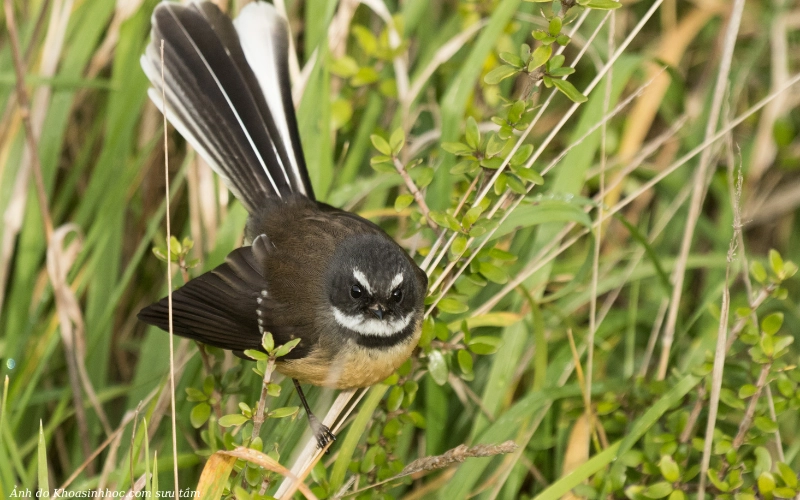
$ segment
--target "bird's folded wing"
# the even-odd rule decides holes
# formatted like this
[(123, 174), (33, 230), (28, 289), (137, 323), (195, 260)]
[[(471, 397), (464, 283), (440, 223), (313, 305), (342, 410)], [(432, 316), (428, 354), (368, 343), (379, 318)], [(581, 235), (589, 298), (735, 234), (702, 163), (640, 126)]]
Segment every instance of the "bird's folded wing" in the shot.
[[(290, 335), (272, 328), (271, 312), (276, 306), (270, 296), (266, 280), (261, 271), (265, 267), (259, 262), (266, 245), (259, 237), (252, 247), (242, 247), (231, 252), (224, 263), (211, 271), (191, 280), (172, 294), (173, 333), (213, 346), (234, 351), (243, 351), (247, 349), (261, 349), (262, 331), (272, 331), (276, 345), (288, 342)], [(138, 319), (169, 332), (168, 296), (138, 312)], [(303, 357), (305, 349), (299, 346), (287, 355), (288, 359)]]

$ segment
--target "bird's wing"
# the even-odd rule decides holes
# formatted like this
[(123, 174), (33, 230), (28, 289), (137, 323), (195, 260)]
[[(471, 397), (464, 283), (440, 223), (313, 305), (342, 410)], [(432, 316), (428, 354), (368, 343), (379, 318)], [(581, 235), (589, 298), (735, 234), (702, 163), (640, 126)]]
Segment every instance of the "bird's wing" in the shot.
[[(172, 294), (173, 324), (174, 333), (212, 346), (235, 351), (243, 351), (247, 349), (261, 349), (261, 340), (264, 331), (271, 331), (276, 345), (284, 344), (293, 338), (293, 332), (280, 329), (273, 324), (275, 313), (281, 307), (271, 297), (267, 281), (260, 270), (265, 268), (263, 259), (268, 258), (268, 245), (265, 236), (256, 239), (252, 246), (239, 248), (230, 253), (224, 263), (211, 271), (191, 280)], [(168, 297), (164, 298), (139, 312), (138, 319), (169, 332)], [(304, 357), (310, 349), (308, 342), (302, 342), (287, 355), (285, 359), (295, 359)]]

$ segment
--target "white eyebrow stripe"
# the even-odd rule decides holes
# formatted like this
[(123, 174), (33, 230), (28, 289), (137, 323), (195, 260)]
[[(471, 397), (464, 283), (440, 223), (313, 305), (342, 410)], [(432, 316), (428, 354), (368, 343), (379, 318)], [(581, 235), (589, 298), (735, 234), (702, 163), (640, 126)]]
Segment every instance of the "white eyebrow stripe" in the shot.
[(358, 316), (351, 316), (346, 314), (334, 306), (332, 309), (335, 321), (341, 326), (364, 336), (368, 336), (389, 337), (401, 332), (409, 325), (414, 314), (413, 311), (404, 317), (387, 321), (374, 318), (365, 318)]
[(354, 278), (365, 288), (368, 293), (372, 294), (371, 287), (365, 276), (358, 268), (354, 268), (353, 271)]
[(402, 272), (400, 272), (393, 278), (390, 287), (390, 292), (394, 290), (396, 288), (401, 284), (402, 284), (404, 278)]

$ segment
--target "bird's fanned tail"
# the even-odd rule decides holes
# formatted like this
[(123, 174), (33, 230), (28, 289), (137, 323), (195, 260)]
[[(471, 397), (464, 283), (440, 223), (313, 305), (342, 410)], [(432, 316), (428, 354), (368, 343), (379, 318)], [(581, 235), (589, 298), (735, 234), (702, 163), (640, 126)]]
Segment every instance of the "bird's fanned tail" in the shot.
[[(288, 26), (271, 5), (259, 2), (246, 6), (235, 24), (212, 3), (182, 5), (164, 2), (158, 5), (153, 14), (152, 40), (140, 62), (152, 85), (149, 95), (176, 128), (222, 178), (251, 214), (258, 209), (264, 196), (284, 197), (292, 193), (298, 193), (314, 199), (299, 139), (288, 77)], [(161, 40), (164, 40), (164, 74), (166, 103), (162, 102)]]

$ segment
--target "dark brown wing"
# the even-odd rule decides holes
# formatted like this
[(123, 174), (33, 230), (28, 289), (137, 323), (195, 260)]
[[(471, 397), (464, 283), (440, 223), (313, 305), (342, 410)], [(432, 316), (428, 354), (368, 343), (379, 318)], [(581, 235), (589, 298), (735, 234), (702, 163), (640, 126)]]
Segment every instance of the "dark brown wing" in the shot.
[[(292, 339), (296, 333), (292, 328), (282, 328), (274, 321), (280, 318), (280, 306), (271, 298), (266, 279), (263, 275), (264, 261), (267, 256), (269, 245), (264, 237), (257, 239), (252, 247), (242, 247), (230, 253), (222, 265), (190, 281), (172, 294), (173, 308), (173, 333), (213, 346), (234, 351), (243, 351), (247, 349), (261, 349), (262, 330), (271, 331), (277, 346)], [(169, 332), (168, 297), (141, 310), (137, 317), (144, 322)], [(292, 359), (303, 358), (310, 348), (307, 342), (302, 342), (285, 357)]]

